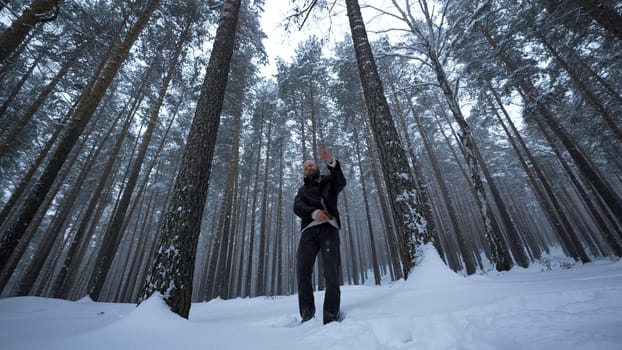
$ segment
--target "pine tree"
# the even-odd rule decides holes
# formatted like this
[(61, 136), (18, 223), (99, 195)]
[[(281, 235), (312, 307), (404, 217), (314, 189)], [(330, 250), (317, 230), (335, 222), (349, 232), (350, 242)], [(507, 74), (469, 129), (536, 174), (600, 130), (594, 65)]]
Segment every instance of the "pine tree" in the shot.
[(347, 0), (346, 3), (351, 32), (368, 112), (372, 127), (375, 131), (375, 136), (384, 175), (392, 205), (394, 218), (401, 242), (404, 276), (407, 276), (417, 257), (417, 249), (420, 244), (427, 242), (432, 242), (434, 238), (427, 235), (425, 221), (422, 214), (422, 204), (416, 190), (415, 180), (410, 172), (405, 153), (400, 141), (383, 89), (360, 10), (358, 0)]
[(151, 0), (140, 13), (138, 19), (120, 45), (114, 51), (111, 59), (107, 64), (101, 75), (94, 83), (92, 87), (88, 87), (83, 93), (70, 121), (65, 127), (57, 146), (50, 157), (44, 170), (19, 209), (16, 217), (8, 226), (0, 243), (0, 266), (4, 265), (39, 208), (67, 157), (92, 116), (123, 62), (128, 55), (131, 48), (149, 19), (159, 4), (159, 0)]
[(0, 64), (4, 62), (23, 42), (36, 24), (40, 23), (49, 22), (55, 20), (58, 15), (60, 8), (60, 0), (34, 0), (29, 7), (23, 12), (21, 16), (14, 21), (0, 36)]
[(201, 92), (185, 150), (162, 226), (162, 238), (146, 285), (142, 301), (155, 292), (161, 293), (172, 311), (188, 319), (192, 294), (192, 284), (199, 231), (208, 187), (214, 149), (235, 40), (241, 0), (225, 0), (222, 6), (220, 19)]
[(190, 33), (194, 20), (193, 15), (188, 15), (183, 23), (182, 29), (170, 59), (164, 81), (159, 91), (157, 99), (155, 104), (151, 110), (147, 127), (143, 135), (143, 139), (132, 167), (130, 169), (125, 187), (109, 223), (98, 255), (96, 264), (89, 290), (89, 294), (94, 300), (98, 300), (105, 281), (111, 267), (113, 258), (118, 248), (123, 232), (123, 222), (126, 217), (127, 212), (149, 144), (158, 120), (159, 112), (170, 83), (177, 69), (177, 64), (183, 48), (190, 39)]

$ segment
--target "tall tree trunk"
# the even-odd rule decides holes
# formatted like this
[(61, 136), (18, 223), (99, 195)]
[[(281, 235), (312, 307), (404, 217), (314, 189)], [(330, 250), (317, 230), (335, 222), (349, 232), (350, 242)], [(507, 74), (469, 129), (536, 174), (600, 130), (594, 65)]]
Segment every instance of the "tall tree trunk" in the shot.
[[(0, 290), (5, 289), (9, 280), (9, 279), (16, 269), (23, 256), (31, 244), (34, 237), (38, 230), (38, 227), (52, 202), (53, 199), (61, 188), (62, 181), (56, 181), (50, 195), (42, 204), (41, 208), (35, 216), (31, 224), (26, 231), (23, 238), (16, 247), (7, 263), (2, 267), (0, 275)], [(69, 163), (70, 166), (74, 164), (80, 152), (75, 152), (71, 157)], [(83, 148), (87, 138), (84, 139), (79, 146), (79, 150)], [(64, 171), (61, 176), (63, 181), (68, 172)], [(28, 186), (28, 183), (23, 181), (24, 186)], [(94, 130), (91, 128), (88, 133), (89, 134)], [(44, 152), (40, 157), (44, 157), (46, 152)], [(53, 142), (54, 137), (48, 142)]]
[(284, 141), (281, 139), (279, 153), (280, 157), (279, 162), (279, 181), (276, 206), (277, 214), (275, 225), (276, 225), (275, 234), (276, 239), (275, 248), (275, 255), (274, 266), (276, 266), (275, 278), (276, 282), (274, 288), (276, 295), (284, 295), (283, 284), (283, 198), (284, 176)]
[(260, 221), (260, 242), (258, 258), (257, 279), (257, 295), (266, 295), (266, 286), (265, 279), (267, 275), (267, 263), (268, 253), (266, 247), (268, 243), (267, 213), (268, 209), (268, 180), (271, 175), (269, 173), (271, 142), (270, 143), (273, 121), (271, 115), (268, 120), (268, 128), (266, 138), (266, 153), (264, 169), (264, 177), (262, 193), (261, 208), (262, 213)]
[[(150, 246), (141, 258), (140, 265), (140, 272), (135, 282), (138, 283), (141, 288), (135, 288), (136, 291), (133, 299), (139, 302), (143, 296), (144, 290), (144, 281), (151, 272), (150, 270), (152, 261), (158, 251), (161, 238), (161, 233), (162, 225), (161, 225), (165, 218), (161, 215), (155, 224), (154, 230), (156, 233), (154, 237), (150, 237)], [(166, 192), (164, 200), (164, 204), (161, 208), (161, 212), (165, 212), (170, 199), (172, 195), (172, 188), (169, 188)], [(161, 164), (158, 166), (158, 170)]]
[[(475, 188), (475, 183), (468, 174), (461, 159), (465, 160), (464, 156), (460, 157), (449, 137), (444, 132), (445, 127), (442, 122), (440, 117), (436, 119), (437, 129), (442, 135), (455, 163), (473, 196), (477, 203), (478, 194)], [(450, 118), (443, 107), (438, 110), (445, 121), (458, 145), (460, 145), (460, 138), (457, 133), (452, 124)], [(492, 246), (487, 238), (489, 237), (484, 237), (485, 252), (490, 261), (494, 259), (490, 250)], [(474, 250), (474, 255), (481, 269), (485, 269), (477, 245), (473, 244)], [(467, 207), (471, 207), (470, 202), (467, 206), (465, 199), (458, 196), (454, 196), (454, 200), (462, 203), (457, 206)], [(463, 218), (462, 222), (473, 221), (470, 215), (468, 219), (464, 219), (465, 214), (461, 214)], [(486, 222), (481, 221), (484, 226), (482, 229), (477, 228), (477, 231), (486, 231)], [(471, 239), (472, 243), (479, 238), (479, 234)], [(437, 97), (436, 101), (438, 105), (443, 105)], [(482, 218), (481, 210), (478, 217)], [(460, 192), (455, 190), (451, 191), (454, 193)], [(456, 214), (460, 216), (460, 212)], [(494, 220), (494, 216), (490, 217)], [(477, 208), (480, 208), (478, 204)]]
[(57, 17), (60, 7), (59, 0), (34, 0), (31, 4), (29, 8), (24, 11), (21, 16), (16, 19), (0, 36), (0, 64), (2, 64), (17, 48), (25, 39), (37, 23), (52, 21)]
[[(126, 266), (128, 271), (126, 279), (120, 299), (123, 302), (137, 302), (135, 297), (136, 293), (136, 286), (138, 282), (139, 270), (142, 264), (143, 260), (142, 258), (149, 249), (149, 243), (153, 243), (148, 238), (147, 232), (151, 233), (153, 228), (156, 206), (154, 203), (156, 197), (152, 194), (148, 199), (144, 198), (148, 203), (147, 209), (144, 212), (141, 227), (136, 230), (137, 237), (136, 248), (131, 251), (135, 252), (128, 261)], [(154, 177), (158, 179), (159, 173)]]
[(613, 98), (618, 101), (618, 103), (622, 104), (622, 94), (617, 91), (614, 85), (600, 74), (595, 71), (588, 63), (586, 63), (582, 56), (578, 54), (575, 50), (570, 48), (565, 44), (562, 56), (565, 57), (569, 57), (570, 61), (571, 61), (573, 66), (579, 65), (581, 71), (580, 76), (587, 75), (593, 78), (600, 83), (601, 86), (608, 92), (609, 96)]
[[(124, 139), (123, 130), (117, 137), (115, 144), (110, 152), (96, 184), (89, 198), (85, 204), (82, 217), (75, 226), (77, 227), (67, 247), (67, 252), (62, 264), (51, 289), (51, 295), (61, 298), (67, 298), (71, 286), (78, 272), (78, 268), (82, 260), (79, 253), (79, 248), (87, 246), (87, 241), (90, 239), (88, 227), (93, 220), (99, 216), (93, 214), (103, 195), (105, 185), (110, 183), (110, 175), (116, 162), (116, 158)], [(112, 133), (117, 123), (122, 120), (123, 115), (127, 116), (121, 129), (127, 130), (135, 109), (139, 104), (143, 96), (137, 96), (141, 89), (137, 89), (134, 96), (128, 101), (106, 133), (104, 138), (101, 142), (97, 152), (101, 151), (103, 146), (107, 139)], [(131, 111), (128, 112), (131, 103), (135, 104)]]
[[(245, 296), (253, 296), (252, 291), (253, 265), (255, 238), (255, 227), (258, 191), (260, 162), (260, 157), (257, 157), (255, 168), (255, 172), (253, 190), (253, 197), (251, 207), (250, 206), (251, 215), (249, 243), (248, 251), (249, 251), (246, 271), (245, 292)], [(258, 143), (257, 150), (261, 150), (263, 138), (264, 113), (261, 113), (260, 128), (258, 135)]]
[(592, 19), (598, 23), (609, 32), (614, 35), (620, 40), (622, 40), (622, 16), (620, 16), (614, 6), (615, 2), (611, 2), (606, 0), (575, 0), (573, 1), (583, 7), (592, 18)]
[[(55, 143), (62, 130), (62, 126), (58, 126), (54, 133), (46, 143), (45, 147), (41, 151), (20, 182), (13, 191), (9, 199), (0, 212), (0, 228), (2, 228), (5, 223), (5, 221), (14, 208), (19, 199), (34, 176), (37, 170), (46, 158), (48, 153)], [(67, 120), (73, 110), (73, 106), (70, 111), (61, 122), (60, 125), (63, 125)]]
[[(577, 232), (570, 222), (566, 213), (563, 209), (559, 199), (555, 194), (551, 185), (535, 158), (529, 150), (506, 110), (503, 107), (502, 102), (495, 90), (490, 87), (490, 90), (493, 94), (497, 103), (501, 108), (507, 123), (512, 130), (525, 155), (529, 161), (529, 164), (525, 161), (516, 144), (515, 151), (518, 155), (521, 162), (527, 173), (533, 188), (538, 198), (540, 203), (546, 211), (554, 229), (562, 245), (572, 258), (588, 263), (589, 259), (579, 241)], [(500, 123), (510, 138), (510, 133), (502, 119), (497, 115)], [(533, 172), (535, 176), (529, 174)]]
[(43, 104), (49, 95), (54, 89), (58, 83), (62, 80), (71, 67), (73, 67), (81, 53), (87, 45), (81, 45), (73, 52), (63, 64), (52, 80), (41, 90), (38, 96), (22, 116), (17, 123), (3, 139), (0, 145), (0, 156), (3, 155), (7, 147), (13, 143), (24, 128)]
[(521, 267), (527, 267), (529, 263), (524, 251), (519, 235), (503, 201), (498, 194), (494, 180), (490, 175), (486, 164), (484, 163), (470, 126), (463, 115), (454, 92), (450, 85), (445, 72), (438, 57), (431, 51), (430, 56), (436, 76), (447, 103), (456, 121), (460, 127), (461, 134), (459, 138), (462, 152), (471, 174), (481, 215), (486, 227), (486, 237), (491, 250), (496, 269), (500, 271), (511, 268), (511, 258), (507, 250), (498, 221), (493, 216), (493, 212), (486, 195), (480, 173), (484, 174), (505, 229), (510, 241), (510, 246), (515, 260)]
[[(128, 288), (131, 292), (127, 298), (133, 302), (138, 300), (136, 284), (144, 281), (137, 276), (143, 276), (140, 272), (146, 270), (141, 268), (144, 264), (144, 260), (148, 261), (153, 256), (147, 253), (154, 249), (149, 247), (155, 246), (157, 241), (157, 235), (151, 234), (152, 230), (143, 230), (138, 241), (145, 241), (145, 250), (138, 256), (136, 256), (132, 262), (132, 267), (129, 275), (131, 279), (130, 288)], [(160, 159), (162, 151), (168, 138), (167, 137), (176, 118), (183, 100), (180, 98), (172, 110), (170, 119), (154, 155), (150, 162), (145, 168), (142, 185), (140, 187), (128, 215), (132, 215), (139, 201), (145, 192), (150, 180), (150, 175), (156, 165), (156, 162)], [(154, 178), (153, 183), (157, 183), (160, 178), (160, 166), (158, 166)], [(149, 220), (149, 226), (157, 226), (152, 224), (154, 220)], [(154, 215), (149, 215), (151, 219)], [(153, 231), (157, 231), (156, 227)], [(157, 210), (154, 206), (154, 211)]]
[[(128, 212), (127, 217), (132, 216), (142, 197), (146, 192), (147, 187), (150, 183), (154, 184), (160, 182), (161, 159), (161, 155), (168, 140), (168, 136), (177, 117), (181, 106), (184, 100), (179, 98), (170, 110), (170, 118), (154, 154), (145, 168), (142, 183), (135, 196)], [(146, 242), (146, 247), (144, 251), (131, 262), (135, 268), (130, 269), (137, 272), (130, 272), (131, 283), (128, 293), (128, 299), (134, 302), (138, 301), (140, 290), (136, 287), (136, 283), (144, 283), (144, 274), (146, 274), (145, 261), (150, 262), (151, 257), (155, 254), (150, 254), (158, 240), (159, 234), (152, 234), (153, 231), (158, 231), (158, 226), (156, 220), (150, 219), (149, 226), (157, 227), (152, 230), (142, 230), (139, 240)], [(198, 75), (196, 71), (191, 80), (189, 85), (193, 86)], [(152, 181), (151, 180), (151, 174), (155, 167), (156, 171)], [(169, 192), (167, 192), (167, 196), (162, 202), (166, 204)], [(159, 205), (152, 210), (158, 211)], [(153, 191), (151, 197), (154, 196)]]
[(174, 184), (171, 200), (162, 227), (162, 237), (152, 271), (148, 278), (143, 300), (156, 291), (162, 293), (171, 310), (184, 318), (188, 318), (192, 294), (192, 282), (197, 244), (203, 211), (207, 194), (215, 144), (235, 40), (241, 0), (224, 0), (221, 16), (201, 92), (178, 174)]
[[(128, 178), (117, 206), (109, 222), (102, 249), (100, 251), (100, 255), (97, 260), (97, 265), (89, 294), (94, 300), (98, 300), (101, 289), (110, 269), (114, 255), (124, 231), (123, 228), (123, 223), (127, 216), (127, 212), (149, 145), (160, 114), (160, 110), (167, 92), (170, 83), (177, 69), (177, 63), (183, 47), (190, 37), (189, 33), (192, 24), (193, 18), (189, 16), (179, 37), (173, 53), (168, 64), (167, 72), (162, 85), (159, 91), (157, 99), (151, 110), (147, 128), (143, 134), (142, 142), (139, 148), (138, 153), (128, 174)], [(151, 74), (146, 73), (145, 83)]]
[[(209, 268), (206, 278), (207, 282), (208, 299), (215, 297), (228, 298), (229, 294), (227, 279), (227, 263), (232, 261), (233, 257), (229, 255), (228, 247), (233, 237), (233, 223), (232, 225), (235, 198), (238, 187), (237, 181), (239, 172), (240, 139), (241, 135), (244, 93), (248, 80), (246, 74), (248, 66), (240, 61), (241, 65), (238, 72), (232, 72), (231, 81), (235, 80), (236, 86), (231, 90), (233, 94), (232, 100), (236, 102), (232, 112), (233, 116), (233, 130), (231, 152), (231, 158), (229, 162), (226, 182), (220, 212), (217, 219), (218, 223), (215, 234), (216, 240), (214, 251), (210, 257)], [(238, 58), (234, 58), (234, 62)]]
[[(22, 77), (5, 100), (0, 108), (0, 117), (5, 113), (9, 106), (13, 101), (20, 91), (26, 81), (31, 75), (34, 70), (39, 64), (39, 63), (44, 56), (44, 53), (40, 53), (34, 60), (25, 74), (22, 75)], [(0, 147), (0, 155), (2, 154), (2, 150)]]
[[(427, 1), (419, 1), (418, 3), (425, 20), (425, 31), (416, 24), (410, 12), (410, 8), (404, 9), (393, 1), (404, 21), (410, 28), (411, 32), (420, 39), (422, 46), (426, 49), (425, 53), (433, 70), (448, 106), (461, 129), (461, 134), (458, 140), (461, 146), (461, 150), (471, 173), (471, 178), (480, 214), (485, 225), (485, 236), (491, 251), (492, 260), (498, 270), (509, 270), (512, 264), (511, 257), (507, 249), (499, 223), (495, 218), (490, 204), (487, 198), (480, 172), (481, 171), (488, 179), (486, 166), (481, 160), (478, 148), (469, 125), (463, 115), (457, 100), (455, 93), (451, 87), (439, 56), (440, 48), (439, 35), (434, 25)], [(523, 249), (518, 235), (504, 204), (496, 194), (497, 190), (491, 182), (490, 189), (504, 226), (510, 240), (515, 259), (519, 265), (526, 267), (529, 263)]]
[[(110, 255), (108, 272), (107, 270), (103, 278), (109, 282), (102, 287), (97, 300), (117, 301), (111, 298), (120, 287), (121, 282), (118, 276), (121, 269), (118, 262), (115, 267), (113, 263), (116, 257), (120, 258), (125, 254), (121, 249), (123, 241), (127, 241), (129, 238), (118, 235), (116, 239)], [(114, 235), (110, 230), (110, 218), (108, 218), (106, 231), (101, 239), (99, 252), (96, 260), (91, 278), (98, 272), (102, 270), (101, 265), (105, 266), (100, 260), (102, 253), (112, 245), (109, 243)], [(119, 161), (119, 171), (123, 173), (123, 177), (119, 184), (127, 184), (128, 178), (132, 168), (123, 166), (121, 161)], [(141, 138), (135, 137), (128, 159), (133, 160)], [(113, 214), (118, 209), (123, 195), (123, 191), (119, 191), (113, 209)], [(128, 222), (124, 221), (119, 232), (124, 232)], [(139, 135), (146, 123), (145, 120), (138, 128)], [(92, 285), (93, 284), (89, 284), (89, 291)], [(125, 146), (130, 148), (129, 144)], [(127, 140), (128, 143), (132, 140)]]
[[(606, 180), (597, 168), (589, 161), (580, 147), (572, 138), (568, 132), (557, 121), (552, 113), (540, 98), (535, 86), (528, 80), (513, 74), (512, 77), (517, 86), (524, 92), (524, 97), (528, 103), (534, 103), (539, 113), (543, 120), (567, 149), (570, 156), (585, 179), (589, 181), (614, 215), (618, 218), (622, 217), (622, 199)], [(502, 62), (510, 73), (517, 72), (516, 63), (504, 52), (499, 49), (497, 43), (491, 35), (483, 26), (479, 26), (480, 31), (486, 40), (495, 51)]]
[(56, 210), (57, 214), (44, 236), (39, 243), (36, 249), (32, 260), (25, 271), (24, 276), (18, 283), (16, 295), (26, 295), (32, 293), (32, 289), (36, 281), (42, 270), (47, 259), (51, 254), (54, 243), (62, 238), (60, 234), (62, 229), (70, 215), (71, 210), (98, 156), (101, 149), (101, 145), (95, 153), (91, 148), (90, 155), (83, 168), (63, 199), (59, 209)]
[(566, 72), (587, 100), (602, 116), (606, 124), (613, 132), (619, 143), (622, 143), (622, 131), (615, 119), (609, 112), (595, 94), (580, 77), (573, 67), (561, 57), (560, 53), (556, 50), (546, 37), (541, 33), (536, 31), (535, 35), (538, 39), (547, 49), (551, 54), (555, 60)]
[(301, 99), (298, 112), (299, 112), (300, 129), (301, 135), (302, 159), (303, 163), (308, 159), (308, 154), (306, 142), (306, 121), (304, 117), (304, 110), (302, 100), (302, 96)]
[[(602, 202), (602, 198), (590, 194), (594, 191), (589, 182), (582, 174), (579, 174), (583, 181), (575, 174), (571, 166), (555, 141), (553, 136), (546, 128), (543, 121), (537, 120), (536, 122), (550, 148), (554, 153), (577, 193), (590, 213), (600, 212), (604, 215), (608, 215), (608, 210), (606, 204)], [(579, 251), (581, 261), (585, 263), (591, 261), (584, 249), (582, 242), (588, 242), (585, 240), (580, 240), (578, 236), (569, 235)], [(560, 197), (560, 205), (566, 212), (569, 205), (565, 205), (565, 202), (569, 196), (568, 195)], [(573, 219), (577, 234), (583, 233), (581, 228), (576, 226), (579, 219), (573, 217), (569, 212), (568, 216)], [(568, 191), (563, 191), (562, 194), (568, 193)], [(599, 205), (599, 210), (595, 207)], [(610, 221), (615, 221), (612, 217)]]
[(374, 145), (372, 131), (368, 122), (364, 120), (364, 131), (367, 152), (368, 152), (367, 156), (370, 160), (370, 167), (380, 204), (387, 239), (391, 256), (392, 268), (396, 280), (403, 278), (402, 259), (400, 253), (400, 246), (393, 221), (390, 208), (386, 194), (386, 189), (383, 184), (378, 166), (378, 157)]
[(418, 131), (421, 136), (427, 154), (430, 161), (433, 173), (442, 195), (448, 212), (449, 218), (453, 228), (465, 269), (468, 275), (474, 274), (476, 272), (476, 268), (466, 234), (463, 229), (458, 220), (453, 202), (449, 194), (449, 191), (442, 175), (439, 162), (434, 152), (431, 141), (412, 105), (410, 105), (411, 112), (416, 124)]
[[(426, 186), (424, 185), (425, 181), (421, 167), (419, 165), (417, 157), (415, 153), (415, 148), (410, 137), (405, 119), (405, 115), (397, 98), (398, 94), (395, 85), (395, 79), (390, 84), (391, 94), (393, 97), (393, 103), (397, 116), (397, 120), (401, 129), (402, 129), (407, 148), (412, 164), (412, 170), (415, 175), (417, 190), (423, 204), (423, 214), (427, 223), (426, 227), (428, 234), (432, 237), (438, 237), (438, 233), (436, 229), (436, 225), (434, 218), (432, 204), (428, 196), (428, 192)], [(444, 259), (444, 252), (439, 241), (435, 239), (433, 242), (441, 258)]]
[(367, 107), (372, 126), (375, 131), (375, 137), (381, 160), (383, 172), (393, 209), (394, 221), (400, 237), (404, 274), (406, 278), (417, 257), (417, 250), (419, 245), (433, 239), (427, 235), (425, 219), (421, 213), (423, 205), (416, 191), (416, 183), (409, 171), (408, 162), (393, 120), (382, 86), (357, 0), (346, 0), (347, 12), (360, 75)]
[(65, 279), (71, 281), (66, 288), (71, 288), (68, 292), (67, 300), (82, 297), (88, 292), (87, 289), (91, 274), (95, 264), (94, 260), (101, 245), (101, 237), (98, 233), (105, 210), (110, 208), (114, 190), (116, 184), (120, 182), (117, 178), (121, 175), (120, 169), (120, 165), (117, 161), (111, 171), (111, 175), (100, 195), (101, 199), (98, 201), (96, 210), (90, 219), (87, 223), (87, 228), (84, 234), (85, 238), (80, 243), (74, 255), (73, 261), (77, 267), (72, 275), (67, 275)]
[(19, 60), (17, 59), (23, 52), (27, 48), (29, 44), (36, 35), (31, 31), (15, 51), (7, 58), (5, 63), (0, 66), (0, 84), (3, 84), (8, 72), (14, 69)]
[[(117, 295), (114, 300), (122, 302), (136, 302), (136, 300), (132, 299), (136, 286), (135, 284), (138, 273), (138, 257), (147, 250), (147, 238), (144, 232), (151, 232), (155, 210), (155, 197), (153, 193), (147, 198), (143, 198), (141, 208), (146, 202), (146, 208), (138, 213), (136, 217), (136, 226), (133, 230), (133, 236), (130, 242), (129, 252), (126, 256), (126, 261), (121, 265), (124, 269), (124, 276)], [(156, 173), (156, 181), (158, 175)]]
[[(236, 224), (241, 244), (240, 245), (240, 250), (237, 275), (238, 279), (237, 296), (248, 296), (249, 294), (248, 289), (246, 289), (248, 280), (244, 274), (245, 266), (244, 261), (245, 254), (244, 254), (246, 238), (246, 223), (249, 215), (236, 216), (241, 223)], [(241, 178), (239, 189), (239, 196), (243, 197), (243, 203), (241, 211), (239, 212), (244, 213), (248, 212), (248, 208), (250, 187), (250, 175), (243, 171)], [(252, 254), (252, 251), (248, 252)]]
[(113, 79), (148, 20), (159, 4), (159, 0), (150, 0), (139, 16), (138, 20), (132, 27), (122, 43), (116, 48), (112, 58), (104, 70), (102, 77), (97, 80), (92, 89), (84, 92), (70, 122), (66, 127), (55, 150), (42, 173), (20, 208), (17, 216), (9, 225), (0, 244), (0, 265), (4, 265), (6, 261), (23, 235), (28, 225), (43, 201), (62, 166), (86, 125), (91, 118)]
[[(102, 238), (102, 245), (96, 259), (96, 264), (89, 283), (89, 289), (88, 294), (94, 301), (99, 301), (101, 290), (114, 256), (120, 240), (120, 228), (123, 218), (116, 222), (111, 221), (116, 218), (114, 213)], [(121, 150), (123, 143), (126, 138), (131, 122), (141, 103), (144, 97), (144, 92), (143, 90), (150, 75), (148, 70), (143, 79), (143, 85), (139, 88), (133, 105), (128, 115), (123, 128), (118, 135), (116, 141), (109, 154), (108, 167), (111, 167), (115, 162)], [(123, 195), (121, 193), (121, 197), (117, 200), (114, 212), (115, 214), (119, 208)]]
[(346, 257), (349, 257), (348, 265), (350, 266), (350, 271), (349, 271), (352, 282), (355, 286), (359, 284), (359, 278), (358, 270), (359, 266), (357, 258), (357, 252), (355, 248), (355, 241), (353, 235), (353, 228), (351, 224), (350, 219), (351, 218), (348, 198), (347, 191), (343, 191), (343, 199), (345, 212), (346, 224), (347, 235), (349, 244), (347, 252)]
[[(232, 204), (233, 209), (231, 216), (231, 221), (229, 225), (229, 229), (233, 246), (232, 250), (233, 254), (227, 259), (228, 263), (224, 272), (226, 274), (228, 282), (228, 291), (227, 298), (242, 297), (239, 287), (241, 283), (242, 276), (240, 271), (243, 271), (244, 241), (244, 236), (242, 227), (244, 220), (237, 220), (247, 211), (244, 211), (244, 201), (241, 183), (242, 178), (237, 175), (235, 182), (236, 191), (234, 194), (234, 200)], [(246, 213), (242, 216), (246, 218)]]
[(365, 211), (367, 223), (367, 228), (369, 235), (371, 252), (372, 254), (372, 261), (371, 261), (374, 274), (374, 280), (376, 285), (381, 285), (381, 276), (379, 268), (379, 263), (377, 249), (375, 241), (373, 226), (367, 195), (367, 188), (363, 171), (364, 168), (362, 164), (361, 153), (358, 136), (358, 132), (355, 128), (353, 131), (354, 136), (354, 140), (359, 171), (360, 172), (361, 190), (365, 207)]

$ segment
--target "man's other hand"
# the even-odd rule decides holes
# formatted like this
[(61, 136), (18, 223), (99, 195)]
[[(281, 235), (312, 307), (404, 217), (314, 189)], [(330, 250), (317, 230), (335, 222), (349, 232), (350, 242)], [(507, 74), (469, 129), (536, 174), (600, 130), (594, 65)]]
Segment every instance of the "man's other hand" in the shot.
[(325, 211), (322, 210), (318, 212), (315, 218), (316, 221), (322, 222), (328, 220), (328, 216), (325, 212)]

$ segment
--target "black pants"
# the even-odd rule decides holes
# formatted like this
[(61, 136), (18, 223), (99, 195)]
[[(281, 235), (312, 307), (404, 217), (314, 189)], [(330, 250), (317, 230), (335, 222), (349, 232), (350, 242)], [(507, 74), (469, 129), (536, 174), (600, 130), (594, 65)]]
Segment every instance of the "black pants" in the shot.
[(315, 307), (312, 280), (313, 267), (317, 255), (321, 249), (326, 286), (325, 297), (323, 308), (323, 318), (324, 324), (338, 319), (340, 307), (340, 250), (339, 231), (328, 223), (312, 227), (302, 232), (297, 252), (297, 268), (298, 290), (299, 307), (301, 318), (305, 321), (313, 317), (315, 313)]

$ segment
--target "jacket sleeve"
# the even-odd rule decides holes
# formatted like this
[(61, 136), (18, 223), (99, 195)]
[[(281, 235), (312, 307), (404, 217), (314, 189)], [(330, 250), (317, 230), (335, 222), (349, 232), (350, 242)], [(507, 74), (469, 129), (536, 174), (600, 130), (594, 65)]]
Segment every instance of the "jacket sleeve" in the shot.
[(305, 202), (302, 199), (300, 195), (300, 189), (294, 199), (294, 210), (295, 214), (301, 218), (313, 218), (312, 216), (314, 211), (318, 209), (312, 206), (310, 206)]
[(331, 174), (333, 191), (337, 194), (341, 192), (346, 185), (346, 180), (343, 174), (341, 169), (340, 162), (334, 159), (334, 166), (329, 165), (328, 168)]

